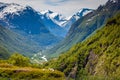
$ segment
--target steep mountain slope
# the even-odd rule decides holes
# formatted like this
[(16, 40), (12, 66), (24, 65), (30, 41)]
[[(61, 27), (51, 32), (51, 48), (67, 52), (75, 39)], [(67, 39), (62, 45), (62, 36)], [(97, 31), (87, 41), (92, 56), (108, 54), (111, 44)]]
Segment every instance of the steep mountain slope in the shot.
[(97, 30), (95, 34), (90, 37), (83, 42), (80, 43), (74, 46), (68, 51), (60, 55), (58, 59), (54, 59), (45, 64), (45, 66), (51, 67), (53, 68), (64, 72), (67, 77), (68, 75), (68, 80), (70, 80), (70, 78), (72, 78), (76, 80), (112, 80), (119, 80), (120, 78), (120, 58), (120, 22), (120, 13), (118, 13), (118, 15), (110, 19), (109, 20), (106, 25), (99, 30)]
[(93, 11), (92, 9), (84, 8), (81, 9), (76, 13), (72, 16), (68, 18), (68, 21), (63, 24), (63, 25), (68, 32), (70, 28), (73, 23), (74, 23), (79, 19), (84, 16)]
[(41, 17), (44, 24), (49, 30), (50, 32), (56, 36), (65, 37), (65, 36), (67, 32), (64, 28), (64, 26), (63, 28), (61, 24), (65, 22), (66, 20), (62, 17), (63, 16), (59, 14), (51, 11), (50, 10), (47, 10), (39, 12), (41, 13)]
[(9, 59), (7, 58), (11, 55), (10, 54), (7, 49), (6, 49), (0, 45), (0, 59)]
[(53, 48), (49, 50), (45, 53), (52, 54), (52, 56), (57, 56), (58, 54), (67, 50), (73, 45), (75, 45), (75, 44), (84, 40), (94, 32), (94, 31), (103, 26), (108, 18), (111, 17), (119, 11), (120, 11), (120, 1), (116, 0), (114, 2), (110, 0), (105, 4), (106, 5), (100, 6), (99, 5), (98, 9), (92, 12), (81, 18), (72, 25), (66, 37), (61, 43), (57, 45)]
[(30, 56), (34, 53), (37, 53), (41, 48), (38, 44), (33, 41), (28, 39), (28, 38), (16, 33), (15, 33), (7, 28), (6, 28), (2, 26), (0, 26), (0, 42), (1, 50), (0, 51), (4, 50), (3, 51), (2, 54), (4, 51), (5, 54), (9, 53), (7, 51), (6, 52), (4, 48), (9, 49), (7, 50), (11, 53), (15, 52), (24, 53), (24, 55)]

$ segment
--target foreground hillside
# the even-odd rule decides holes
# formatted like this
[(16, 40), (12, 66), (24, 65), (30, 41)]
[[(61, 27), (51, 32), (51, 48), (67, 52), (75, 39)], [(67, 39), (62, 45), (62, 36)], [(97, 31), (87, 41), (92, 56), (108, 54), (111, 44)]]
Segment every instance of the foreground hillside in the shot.
[(65, 80), (63, 73), (61, 73), (58, 71), (52, 71), (48, 69), (40, 69), (28, 67), (24, 67), (20, 68), (22, 67), (10, 66), (9, 64), (7, 65), (8, 64), (4, 65), (8, 67), (7, 68), (3, 67), (2, 68), (0, 64), (0, 73), (1, 77), (0, 75), (0, 80), (11, 80), (9, 79), (16, 80)]
[(23, 56), (20, 54), (16, 53), (14, 54), (7, 60), (0, 60), (0, 80), (65, 80), (65, 77), (63, 73), (59, 71), (55, 70), (51, 68), (42, 68), (44, 69), (40, 68), (41, 67), (37, 64), (34, 64), (30, 63), (30, 62), (29, 58)]
[(62, 54), (58, 59), (54, 59), (45, 64), (45, 67), (52, 67), (65, 73), (66, 76), (68, 76), (68, 80), (71, 78), (73, 79), (80, 80), (119, 80), (120, 78), (120, 42), (120, 14), (108, 20), (107, 24), (104, 27), (97, 31), (96, 32), (93, 36), (90, 37), (86, 40), (85, 41), (74, 46), (68, 51)]

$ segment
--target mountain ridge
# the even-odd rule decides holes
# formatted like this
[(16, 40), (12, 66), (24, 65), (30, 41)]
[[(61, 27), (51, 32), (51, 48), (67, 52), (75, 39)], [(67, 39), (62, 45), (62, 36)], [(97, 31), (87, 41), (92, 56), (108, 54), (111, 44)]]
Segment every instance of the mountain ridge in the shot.
[[(10, 29), (14, 32), (16, 32), (16, 33), (24, 36), (27, 34), (29, 36), (25, 36), (28, 37), (30, 41), (31, 39), (35, 41), (36, 43), (37, 41), (39, 45), (44, 47), (46, 46), (53, 45), (57, 42), (59, 42), (62, 38), (58, 36), (53, 35), (44, 24), (42, 21), (42, 19), (40, 17), (39, 13), (34, 10), (34, 9), (29, 6), (23, 8), (22, 6), (22, 11), (20, 11), (21, 9), (21, 5), (15, 4), (3, 4), (7, 7), (1, 8), (0, 14), (1, 13), (3, 17), (4, 15), (4, 18), (0, 18), (0, 21), (1, 25)], [(12, 9), (14, 8), (16, 9), (10, 12), (8, 11)], [(11, 9), (11, 6), (15, 6), (13, 7)], [(20, 10), (17, 9), (20, 7)], [(6, 12), (6, 8), (8, 9)], [(51, 39), (46, 39), (49, 38)], [(16, 12), (17, 10), (17, 14)], [(47, 38), (44, 38), (45, 37)]]
[(100, 5), (97, 9), (90, 13), (89, 13), (85, 16), (77, 20), (71, 27), (65, 39), (57, 45), (51, 49), (45, 52), (47, 53), (47, 54), (52, 56), (55, 57), (53, 56), (57, 56), (61, 53), (68, 50), (71, 46), (75, 45), (75, 44), (84, 40), (88, 37), (96, 30), (100, 28), (106, 23), (107, 19), (111, 17), (116, 14), (116, 13), (120, 11), (120, 4), (119, 0), (118, 3), (116, 0), (116, 3), (113, 3), (113, 1), (109, 1), (104, 5)]
[[(77, 20), (74, 16), (74, 21), (72, 20), (70, 20), (71, 16), (69, 19), (67, 18), (58, 13), (52, 12), (54, 11), (46, 10), (48, 11), (39, 12), (35, 11), (32, 7), (28, 6), (22, 6), (18, 4), (12, 3), (6, 4), (8, 3), (0, 3), (0, 23), (2, 26), (7, 28), (14, 32), (14, 33), (19, 34), (25, 37), (27, 37), (27, 39), (31, 40), (38, 44), (41, 48), (39, 49), (43, 50), (48, 49), (52, 47), (57, 44), (64, 38), (65, 38), (66, 34), (67, 34), (68, 30), (69, 27), (65, 27), (70, 25)], [(77, 18), (82, 10), (82, 13), (83, 15), (84, 11), (82, 9), (78, 14), (76, 12)], [(65, 26), (60, 26), (61, 25), (64, 23), (67, 23), (63, 25)], [(80, 15), (81, 18), (83, 16), (81, 15)], [(60, 22), (60, 25), (59, 24)]]

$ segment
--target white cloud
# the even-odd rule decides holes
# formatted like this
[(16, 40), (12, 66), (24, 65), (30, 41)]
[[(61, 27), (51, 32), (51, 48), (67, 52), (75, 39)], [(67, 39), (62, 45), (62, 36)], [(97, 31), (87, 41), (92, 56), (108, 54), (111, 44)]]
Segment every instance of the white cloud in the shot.
[(82, 8), (89, 8), (96, 9), (100, 4), (104, 4), (107, 0), (0, 0), (0, 2), (11, 3), (17, 3), (23, 5), (30, 5), (31, 6), (38, 11), (44, 10), (48, 10), (48, 9), (53, 11), (56, 12), (60, 13), (64, 15), (69, 16), (78, 11)]

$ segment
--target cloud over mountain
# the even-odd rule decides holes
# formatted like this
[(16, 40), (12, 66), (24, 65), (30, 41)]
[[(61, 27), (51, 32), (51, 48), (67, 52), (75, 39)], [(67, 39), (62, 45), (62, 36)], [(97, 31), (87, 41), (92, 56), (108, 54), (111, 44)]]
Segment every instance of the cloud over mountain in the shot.
[[(104, 4), (107, 0), (0, 0), (0, 2), (13, 3), (18, 3), (24, 5), (30, 5), (31, 6), (38, 11), (44, 10), (48, 10), (48, 9), (53, 11), (56, 12), (60, 13), (64, 15), (69, 16), (80, 10), (82, 8), (89, 8), (93, 9), (97, 8), (100, 4)], [(93, 4), (94, 2), (94, 6)]]

